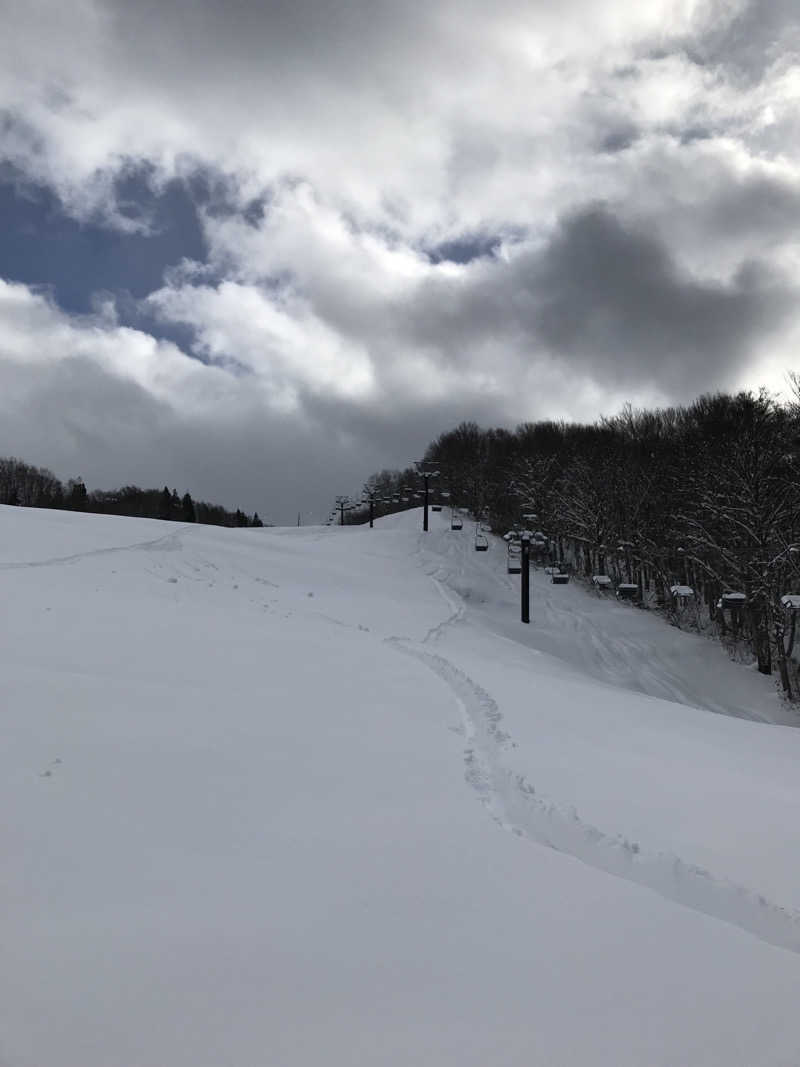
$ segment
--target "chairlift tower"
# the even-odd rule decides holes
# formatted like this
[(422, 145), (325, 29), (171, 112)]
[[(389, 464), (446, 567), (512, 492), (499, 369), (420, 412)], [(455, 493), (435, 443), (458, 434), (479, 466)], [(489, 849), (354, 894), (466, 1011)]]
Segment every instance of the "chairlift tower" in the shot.
[(441, 473), (439, 469), (425, 470), (426, 461), (418, 461), (416, 464), (419, 476), (423, 479), (424, 489), (423, 532), (429, 532), (429, 493), (430, 479), (439, 477)]
[(525, 624), (530, 624), (530, 556), (529, 552), (530, 548), (531, 536), (530, 531), (522, 531), (521, 538), (522, 553), (521, 564), (521, 622)]
[(362, 506), (369, 505), (369, 524), (371, 530), (374, 526), (374, 507), (375, 503), (378, 498), (372, 493), (365, 491), (361, 502)]
[(344, 515), (345, 511), (353, 510), (358, 506), (351, 502), (349, 496), (337, 496), (336, 499), (335, 508), (340, 512), (340, 526), (344, 526)]
[[(530, 548), (532, 537), (530, 531), (526, 530), (521, 533), (522, 549), (521, 593), (521, 622), (530, 624)], [(538, 520), (538, 513), (529, 512), (523, 514), (523, 519), (535, 524)]]

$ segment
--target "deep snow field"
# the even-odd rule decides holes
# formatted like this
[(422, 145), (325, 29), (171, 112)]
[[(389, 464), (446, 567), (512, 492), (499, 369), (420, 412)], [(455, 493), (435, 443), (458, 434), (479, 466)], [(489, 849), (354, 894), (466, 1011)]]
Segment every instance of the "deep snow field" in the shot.
[(502, 541), (476, 555), (469, 528), (454, 533), (436, 513), (425, 536), (418, 510), (378, 521), (374, 527), (237, 530), (4, 507), (0, 509), (0, 669), (2, 680), (0, 943), (0, 1066), (5, 1067), (770, 1067), (800, 1065), (800, 733), (769, 680), (727, 659), (720, 646), (571, 583), (562, 587), (533, 572), (533, 625), (518, 623), (518, 576), (507, 576)]

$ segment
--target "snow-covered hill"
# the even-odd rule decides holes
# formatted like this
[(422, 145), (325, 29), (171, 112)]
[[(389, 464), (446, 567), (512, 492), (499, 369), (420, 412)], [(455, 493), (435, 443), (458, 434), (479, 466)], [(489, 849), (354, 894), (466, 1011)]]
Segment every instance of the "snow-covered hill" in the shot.
[(631, 609), (534, 574), (533, 624), (518, 623), (518, 576), (507, 576), (500, 542), (476, 555), (469, 530), (454, 533), (438, 514), (425, 536), (416, 511), (380, 521), (375, 527), (233, 530), (0, 507), (2, 746), (0, 1063), (5, 1067), (423, 1067), (797, 1065), (800, 1046), (800, 736), (767, 679), (729, 662), (718, 647)]

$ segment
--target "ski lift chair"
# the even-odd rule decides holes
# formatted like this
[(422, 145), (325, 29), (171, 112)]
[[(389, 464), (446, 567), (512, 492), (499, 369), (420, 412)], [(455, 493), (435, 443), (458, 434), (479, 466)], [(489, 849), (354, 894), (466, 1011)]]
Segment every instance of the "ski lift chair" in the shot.
[(507, 550), (507, 573), (512, 574), (521, 573), (522, 569), (522, 547), (521, 542), (514, 540), (509, 540)]
[(694, 589), (684, 584), (677, 584), (670, 587), (670, 591), (675, 607), (683, 609), (696, 599)]
[(475, 541), (475, 551), (480, 552), (484, 552), (488, 551), (489, 544), (488, 539), (485, 535), (477, 531), (476, 530)]
[(727, 590), (723, 592), (716, 605), (723, 635), (727, 633), (728, 623), (731, 627), (735, 638), (739, 636), (744, 619), (744, 610), (747, 598), (745, 593)]
[(723, 628), (725, 624), (725, 613), (727, 612), (731, 623), (737, 630), (742, 622), (744, 609), (746, 601), (746, 594), (742, 592), (732, 591), (724, 591), (716, 605), (718, 610), (722, 612), (722, 616)]
[(462, 530), (463, 526), (463, 522), (461, 517), (454, 510), (451, 516), (451, 530), (456, 531)]
[(734, 613), (741, 613), (747, 596), (741, 592), (726, 591), (722, 593), (721, 600), (721, 607)]
[(633, 583), (622, 583), (617, 586), (616, 595), (619, 600), (634, 600), (638, 597), (639, 589), (638, 585)]

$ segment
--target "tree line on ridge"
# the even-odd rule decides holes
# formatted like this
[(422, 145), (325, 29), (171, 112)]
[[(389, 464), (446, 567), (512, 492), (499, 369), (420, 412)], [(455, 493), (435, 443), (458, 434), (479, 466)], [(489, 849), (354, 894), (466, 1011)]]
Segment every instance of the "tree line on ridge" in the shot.
[(0, 503), (37, 508), (47, 508), (134, 517), (143, 517), (230, 527), (260, 527), (264, 525), (257, 513), (250, 516), (240, 510), (230, 511), (219, 505), (194, 500), (188, 492), (182, 496), (165, 486), (162, 490), (125, 486), (116, 490), (87, 490), (81, 478), (71, 479), (64, 485), (51, 471), (28, 464), (14, 457), (0, 458)]

